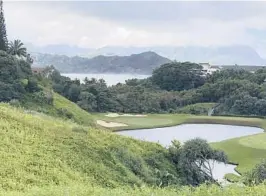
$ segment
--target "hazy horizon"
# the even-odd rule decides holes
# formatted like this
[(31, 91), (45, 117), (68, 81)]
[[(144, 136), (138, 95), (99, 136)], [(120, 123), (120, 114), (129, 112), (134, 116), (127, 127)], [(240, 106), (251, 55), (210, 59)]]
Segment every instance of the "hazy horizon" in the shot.
[[(264, 20), (266, 17), (266, 2), (190, 2), (154, 2), (150, 1), (146, 2), (120, 2), (60, 1), (4, 1), (4, 9), (7, 25), (8, 39), (20, 39), (25, 43), (32, 43), (37, 46), (58, 45), (62, 44), (86, 48), (100, 48), (106, 46), (132, 47), (171, 46), (180, 46), (217, 47), (235, 45), (244, 45), (249, 46), (258, 52), (261, 56), (266, 57), (266, 24)], [(23, 19), (23, 23), (19, 22)]]

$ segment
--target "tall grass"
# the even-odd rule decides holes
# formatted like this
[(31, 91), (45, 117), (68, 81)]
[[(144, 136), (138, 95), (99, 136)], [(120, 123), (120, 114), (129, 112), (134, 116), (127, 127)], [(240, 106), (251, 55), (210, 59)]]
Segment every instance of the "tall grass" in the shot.
[(169, 160), (165, 149), (157, 144), (152, 144), (138, 141), (105, 131), (90, 127), (79, 125), (71, 121), (66, 121), (44, 115), (36, 115), (25, 113), (22, 109), (14, 108), (6, 104), (0, 104), (0, 132), (1, 136), (0, 147), (0, 157), (1, 161), (0, 174), (0, 190), (11, 191), (24, 191), (33, 187), (58, 186), (67, 186), (74, 183), (92, 185), (103, 187), (136, 186), (148, 185), (154, 185), (156, 181), (155, 167), (159, 169), (164, 169), (173, 174), (177, 175), (173, 166)]
[(74, 184), (76, 185), (64, 186), (60, 186), (36, 187), (31, 189), (24, 192), (0, 192), (1, 195), (10, 196), (49, 196), (75, 196), (108, 196), (106, 195), (115, 196), (177, 196), (262, 196), (266, 195), (266, 185), (262, 184), (257, 186), (251, 187), (243, 187), (235, 185), (229, 186), (224, 188), (214, 185), (209, 186), (207, 185), (202, 185), (199, 187), (194, 188), (190, 187), (180, 187), (158, 188), (147, 187), (137, 188), (127, 187), (125, 186), (117, 188), (107, 188), (97, 187), (85, 184)]

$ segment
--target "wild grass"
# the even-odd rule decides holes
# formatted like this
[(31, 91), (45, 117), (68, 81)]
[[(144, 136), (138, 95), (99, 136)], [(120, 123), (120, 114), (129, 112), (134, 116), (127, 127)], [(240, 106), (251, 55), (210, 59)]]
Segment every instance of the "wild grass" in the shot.
[[(79, 124), (85, 125), (88, 126), (95, 126), (94, 124), (92, 115), (79, 107), (78, 105), (72, 102), (60, 95), (54, 92), (53, 93), (53, 104), (50, 104), (33, 101), (32, 95), (28, 95), (24, 97), (23, 101), (20, 105), (26, 110), (42, 113), (55, 117), (57, 117), (68, 120), (71, 120)], [(46, 90), (48, 89), (43, 89)]]
[[(0, 159), (2, 160), (0, 170), (0, 190), (20, 192), (36, 187), (42, 188), (48, 186), (67, 186), (71, 184), (83, 184), (102, 187), (139, 186), (146, 184), (155, 184), (155, 168), (164, 169), (176, 175), (175, 170), (169, 160), (165, 149), (159, 145), (138, 141), (91, 127), (82, 126), (77, 124), (70, 120), (68, 121), (44, 115), (35, 115), (26, 113), (21, 109), (12, 107), (7, 104), (0, 104), (0, 133), (1, 137), (0, 148)], [(133, 167), (135, 163), (139, 164), (137, 168)]]
[(251, 187), (245, 187), (234, 185), (228, 186), (223, 188), (215, 185), (202, 185), (199, 187), (194, 188), (192, 187), (177, 187), (159, 188), (145, 187), (139, 188), (135, 187), (135, 188), (124, 186), (117, 188), (106, 188), (88, 185), (89, 184), (76, 184), (68, 186), (56, 186), (38, 187), (32, 188), (23, 192), (4, 192), (0, 193), (6, 196), (49, 196), (64, 196), (68, 195), (70, 196), (74, 195), (81, 196), (108, 196), (106, 195), (115, 196), (170, 196), (262, 196), (266, 195), (266, 185), (262, 184), (257, 186)]

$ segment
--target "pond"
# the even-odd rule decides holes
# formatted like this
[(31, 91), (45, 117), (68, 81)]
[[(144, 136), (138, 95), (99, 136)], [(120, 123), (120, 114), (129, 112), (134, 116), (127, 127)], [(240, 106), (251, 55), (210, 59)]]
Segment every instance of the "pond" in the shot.
[[(185, 124), (176, 126), (160, 128), (148, 129), (133, 130), (125, 131), (118, 132), (118, 134), (133, 137), (133, 138), (152, 142), (157, 142), (166, 147), (170, 145), (172, 140), (176, 139), (182, 142), (198, 137), (205, 139), (209, 142), (218, 142), (224, 140), (255, 134), (262, 133), (264, 129), (254, 127), (238, 126), (229, 125), (211, 124)], [(214, 178), (219, 181), (223, 181), (223, 178), (226, 173), (233, 173), (239, 175), (235, 170), (236, 165), (224, 164), (215, 162), (213, 170)]]

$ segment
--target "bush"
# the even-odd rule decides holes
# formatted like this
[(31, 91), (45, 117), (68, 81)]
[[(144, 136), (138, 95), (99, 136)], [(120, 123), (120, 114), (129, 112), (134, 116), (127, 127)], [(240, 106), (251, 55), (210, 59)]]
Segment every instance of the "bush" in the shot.
[(69, 119), (72, 119), (74, 117), (72, 113), (70, 112), (65, 108), (60, 108), (56, 111), (58, 111), (58, 115), (61, 117), (65, 117)]
[(3, 102), (8, 102), (13, 99), (19, 99), (20, 97), (20, 91), (19, 93), (16, 89), (16, 86), (13, 84), (9, 84), (1, 82), (0, 83), (0, 101)]
[(31, 93), (40, 91), (41, 90), (39, 86), (38, 87), (38, 83), (36, 79), (34, 78), (30, 78), (28, 81), (28, 83), (26, 87), (27, 91)]
[(31, 94), (32, 100), (33, 102), (43, 104), (48, 104), (52, 105), (53, 103), (53, 98), (52, 94), (51, 94), (47, 92), (41, 91), (39, 92), (35, 92)]
[(253, 170), (249, 172), (244, 175), (244, 183), (248, 185), (256, 185), (261, 183), (266, 180), (266, 159), (263, 160), (252, 169)]
[(16, 107), (20, 107), (20, 103), (19, 100), (15, 99), (12, 99), (9, 103), (10, 105)]
[(116, 150), (115, 148), (116, 157), (123, 163), (125, 167), (129, 168), (134, 174), (143, 178), (147, 181), (156, 181), (151, 179), (151, 174), (149, 174), (148, 169), (143, 159), (137, 155), (130, 153), (127, 149), (121, 148), (117, 148)]

